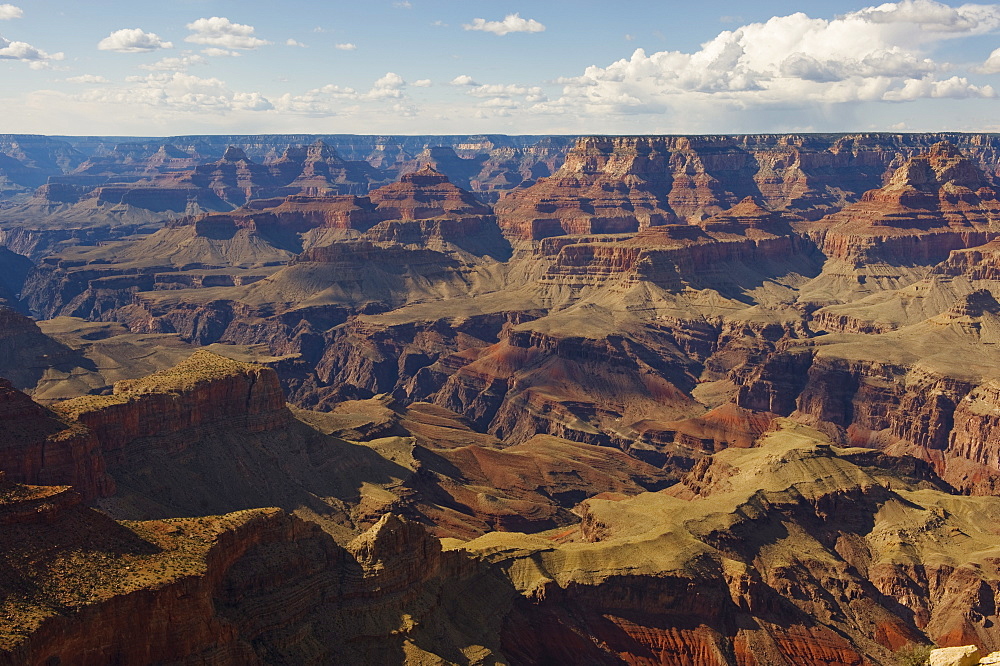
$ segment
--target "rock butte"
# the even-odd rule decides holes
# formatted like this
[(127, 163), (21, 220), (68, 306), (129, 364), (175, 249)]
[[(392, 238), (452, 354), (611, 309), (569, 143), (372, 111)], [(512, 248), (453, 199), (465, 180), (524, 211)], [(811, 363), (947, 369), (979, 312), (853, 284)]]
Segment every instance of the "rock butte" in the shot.
[(657, 137), (176, 137), (116, 145), (0, 135), (0, 408), (7, 424), (0, 444), (0, 663), (440, 663), (903, 664), (932, 645), (998, 650), (1000, 477), (1000, 250), (997, 136), (860, 134)]

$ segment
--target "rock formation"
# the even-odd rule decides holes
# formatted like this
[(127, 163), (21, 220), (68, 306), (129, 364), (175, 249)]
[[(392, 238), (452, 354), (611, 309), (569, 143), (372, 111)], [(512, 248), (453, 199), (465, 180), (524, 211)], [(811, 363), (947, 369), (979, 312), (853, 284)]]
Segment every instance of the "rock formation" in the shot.
[[(198, 625), (175, 647), (151, 637), (159, 660), (508, 663), (900, 664), (930, 644), (997, 649), (995, 497), (1000, 486), (1000, 301), (1000, 230), (995, 137), (967, 135), (760, 136), (733, 137), (587, 137), (570, 146), (564, 139), (353, 137), (320, 141), (181, 137), (134, 146), (92, 145), (35, 197), (50, 199), (42, 222), (0, 225), (11, 266), (35, 264), (0, 296), (38, 318), (0, 309), (0, 365), (13, 429), (0, 451), (13, 508), (0, 519), (28, 531), (70, 520), (97, 525), (88, 505), (103, 510), (102, 529), (127, 541), (117, 552), (144, 559), (128, 589), (71, 599), (63, 586), (44, 599), (22, 586), (11, 593), (34, 624), (3, 645), (13, 662), (83, 651), (125, 612), (159, 622), (159, 606)], [(101, 197), (148, 187), (164, 196), (197, 190), (225, 205), (139, 214)], [(172, 578), (162, 568), (180, 550), (192, 556), (190, 577)], [(85, 580), (93, 569), (70, 557), (59, 571)], [(15, 569), (34, 582), (57, 571)]]

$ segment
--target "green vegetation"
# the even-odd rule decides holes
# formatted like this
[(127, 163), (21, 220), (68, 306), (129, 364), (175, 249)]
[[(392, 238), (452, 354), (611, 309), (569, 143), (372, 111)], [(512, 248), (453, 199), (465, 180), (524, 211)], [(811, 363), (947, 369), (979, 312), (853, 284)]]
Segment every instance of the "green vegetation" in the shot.
[(901, 666), (923, 666), (928, 663), (930, 652), (934, 649), (934, 645), (928, 645), (910, 644), (896, 651), (895, 656)]

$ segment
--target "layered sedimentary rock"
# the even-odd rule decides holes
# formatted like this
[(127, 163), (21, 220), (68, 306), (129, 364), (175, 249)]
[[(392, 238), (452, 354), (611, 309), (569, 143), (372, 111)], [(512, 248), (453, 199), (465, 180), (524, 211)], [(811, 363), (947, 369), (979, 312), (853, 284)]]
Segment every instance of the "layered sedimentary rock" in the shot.
[(928, 153), (911, 158), (896, 171), (884, 187), (866, 192), (860, 201), (823, 220), (821, 227), (829, 230), (822, 236), (821, 247), (828, 257), (861, 266), (879, 262), (933, 264), (946, 258), (949, 251), (984, 244), (993, 238), (1000, 211), (997, 192), (967, 157), (950, 144), (943, 142), (932, 147)]
[[(241, 343), (239, 359), (261, 353), (272, 370), (197, 354), (178, 368), (46, 409), (11, 391), (16, 418), (53, 426), (7, 447), (24, 458), (57, 452), (50, 439), (69, 429), (83, 437), (45, 467), (8, 469), (20, 482), (73, 483), (105, 512), (99, 529), (128, 539), (128, 591), (76, 598), (54, 583), (62, 614), (23, 604), (25, 618), (51, 617), (16, 633), (9, 661), (62, 656), (106, 638), (88, 616), (127, 634), (158, 631), (120, 618), (160, 618), (158, 607), (198, 625), (154, 660), (512, 663), (901, 664), (910, 644), (997, 646), (996, 492), (1000, 485), (1000, 377), (996, 221), (992, 138), (951, 136), (961, 151), (930, 135), (878, 136), (595, 138), (579, 142), (560, 175), (522, 187), (495, 209), (449, 182), (440, 169), (480, 166), (498, 186), (546, 175), (522, 145), (482, 162), (484, 144), (421, 154), (392, 139), (356, 147), (417, 170), (364, 196), (323, 194), (338, 164), (321, 144), (311, 147), (315, 193), (252, 201), (235, 211), (186, 217), (147, 237), (67, 250), (43, 265), (25, 288), (35, 307), (113, 320), (59, 339), (79, 360), (123, 335), (175, 340), (179, 359), (198, 344)], [(5, 526), (92, 520), (68, 489), (13, 491)], [(184, 587), (158, 569), (177, 552), (215, 553), (233, 566), (216, 569), (197, 554)], [(29, 321), (4, 319), (12, 339), (35, 335)], [(273, 164), (283, 152), (262, 142), (247, 153)], [(56, 571), (86, 580), (94, 570), (60, 565)], [(11, 547), (9, 562), (31, 562), (31, 553)], [(559, 206), (548, 212), (531, 209), (545, 197)], [(139, 347), (115, 357), (131, 364)]]
[[(506, 195), (496, 208), (503, 228), (511, 238), (529, 241), (567, 233), (615, 233), (675, 220), (698, 222), (727, 209), (749, 195), (759, 199), (768, 209), (794, 212), (813, 220), (840, 209), (880, 185), (904, 159), (921, 153), (945, 135), (894, 136), (888, 135), (852, 135), (832, 137), (782, 136), (684, 137), (595, 137), (583, 139), (571, 150), (564, 165), (550, 177)], [(996, 153), (992, 138), (958, 135), (946, 137), (960, 144), (978, 166), (992, 168)]]
[(87, 426), (96, 433), (106, 454), (113, 456), (130, 443), (144, 437), (154, 437), (181, 447), (191, 437), (185, 433), (206, 427), (233, 428), (254, 432), (278, 429), (289, 424), (292, 417), (285, 407), (283, 395), (274, 370), (239, 362), (200, 350), (176, 367), (136, 380), (124, 380), (116, 383), (112, 395), (81, 397), (58, 405), (59, 412)]
[(274, 660), (367, 663), (410, 663), (417, 661), (549, 663), (569, 660), (746, 665), (764, 663), (900, 664), (896, 655), (909, 644), (977, 645), (984, 653), (997, 647), (995, 599), (1000, 585), (994, 528), (1000, 509), (995, 499), (952, 496), (928, 466), (910, 458), (904, 464), (870, 450), (834, 448), (817, 432), (785, 422), (754, 449), (731, 449), (707, 459), (668, 492), (647, 493), (628, 499), (612, 494), (586, 501), (580, 526), (545, 535), (493, 532), (467, 542), (440, 543), (411, 521), (386, 514), (360, 536), (339, 545), (313, 524), (271, 508), (218, 516), (119, 523), (79, 505), (67, 489), (0, 485), (0, 520), (5, 526), (0, 557), (13, 576), (3, 578), (5, 622), (0, 638), (2, 663), (41, 663), (52, 657), (96, 664), (112, 655), (132, 663), (210, 658), (217, 663), (266, 663)]
[(405, 407), (384, 399), (340, 404), (332, 415), (288, 410), (274, 370), (199, 350), (174, 367), (140, 379), (117, 381), (112, 395), (81, 397), (54, 404), (51, 412), (5, 383), (6, 421), (11, 427), (0, 454), (0, 469), (16, 482), (72, 484), (85, 497), (118, 518), (164, 518), (176, 515), (204, 515), (276, 505), (312, 518), (340, 537), (377, 522), (386, 511), (396, 511), (424, 523), (438, 536), (474, 537), (491, 529), (546, 530), (578, 522), (570, 510), (576, 503), (605, 489), (628, 495), (669, 485), (669, 474), (616, 450), (542, 436), (514, 448), (475, 430), (458, 414), (426, 403)]
[(592, 138), (580, 141), (570, 152), (563, 166), (550, 177), (542, 179), (529, 188), (512, 192), (496, 205), (500, 226), (509, 237), (529, 241), (566, 234), (619, 233), (675, 221), (677, 217), (668, 208), (664, 196), (669, 187), (669, 176), (666, 166), (669, 156), (661, 141), (640, 139), (620, 140)]
[[(498, 651), (495, 630), (468, 623), (469, 618), (488, 616), (476, 606), (483, 603), (503, 609), (511, 595), (461, 553), (442, 553), (440, 544), (417, 526), (390, 515), (347, 547), (339, 546), (316, 526), (272, 508), (205, 518), (117, 523), (100, 512), (65, 504), (4, 527), (2, 563), (9, 575), (3, 580), (5, 624), (0, 632), (0, 664), (53, 662), (97, 664), (110, 660), (138, 664), (166, 661), (210, 661), (221, 664), (261, 664), (275, 661), (329, 663), (387, 663), (451, 653), (481, 660)], [(3, 519), (49, 492), (49, 504), (56, 504), (50, 489), (3, 486), (0, 514)], [(448, 627), (453, 638), (441, 641), (429, 627)], [(468, 586), (482, 589), (472, 599), (461, 593)]]
[(109, 495), (116, 487), (107, 472), (99, 441), (93, 432), (86, 427), (49, 410), (32, 401), (28, 396), (17, 390), (6, 380), (0, 378), (0, 407), (5, 428), (0, 441), (0, 471), (6, 473), (7, 481), (38, 485), (72, 485), (87, 499)]
[[(954, 525), (959, 504), (979, 506), (979, 501), (948, 496), (927, 466), (914, 464), (906, 471), (892, 459), (861, 451), (831, 449), (817, 432), (787, 427), (763, 441), (758, 449), (724, 451), (700, 466), (668, 493), (647, 494), (629, 500), (595, 499), (587, 501), (580, 541), (559, 546), (538, 538), (490, 534), (463, 547), (505, 568), (527, 601), (504, 635), (508, 658), (527, 663), (573, 660), (640, 662), (644, 659), (681, 664), (819, 663), (897, 663), (892, 655), (908, 644), (933, 640), (945, 645), (974, 643), (991, 650), (998, 640), (990, 614), (999, 574), (989, 555), (972, 563), (950, 549), (961, 548), (945, 535)], [(969, 542), (993, 550), (991, 525), (971, 518), (961, 529)], [(993, 497), (982, 505), (985, 511), (996, 511)], [(530, 628), (545, 627), (544, 641)], [(586, 571), (569, 563), (594, 563)]]

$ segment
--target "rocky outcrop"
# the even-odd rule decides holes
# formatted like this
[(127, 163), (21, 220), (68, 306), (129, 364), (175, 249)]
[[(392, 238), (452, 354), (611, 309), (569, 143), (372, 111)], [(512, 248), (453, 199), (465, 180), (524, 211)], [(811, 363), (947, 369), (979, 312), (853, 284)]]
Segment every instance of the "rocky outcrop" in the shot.
[(5, 429), (0, 438), (0, 470), (9, 482), (37, 485), (72, 485), (88, 500), (112, 494), (115, 489), (114, 480), (106, 473), (106, 464), (100, 442), (94, 432), (85, 426), (44, 408), (16, 389), (6, 380), (0, 379), (0, 410)]
[(199, 349), (191, 357), (174, 367), (139, 380), (124, 380), (116, 383), (111, 396), (86, 396), (61, 403), (55, 407), (61, 413), (88, 427), (97, 435), (105, 455), (113, 459), (120, 459), (123, 449), (138, 440), (153, 439), (166, 448), (181, 450), (192, 439), (191, 432), (209, 428), (230, 428), (256, 432), (275, 430), (288, 425), (291, 420), (277, 376), (273, 370), (225, 358)]
[(564, 164), (557, 172), (526, 189), (513, 191), (496, 205), (499, 224), (511, 240), (538, 241), (547, 237), (569, 234), (615, 233), (633, 232), (643, 228), (677, 221), (664, 198), (670, 182), (666, 166), (669, 155), (659, 139), (615, 139), (595, 137), (581, 140), (569, 153)]
[(686, 288), (713, 288), (723, 293), (731, 293), (759, 280), (759, 274), (778, 274), (796, 269), (807, 275), (819, 272), (818, 259), (811, 244), (794, 235), (775, 236), (769, 233), (757, 238), (725, 233), (714, 236), (693, 225), (664, 225), (643, 230), (633, 236), (587, 236), (561, 243), (556, 239), (542, 244), (542, 252), (556, 253), (555, 260), (541, 280), (557, 284), (598, 285), (612, 278), (625, 277), (632, 283), (649, 282), (664, 290), (678, 292)]
[[(618, 233), (677, 220), (699, 222), (720, 213), (750, 195), (760, 201), (767, 210), (786, 210), (815, 221), (860, 198), (864, 192), (882, 186), (886, 177), (907, 158), (925, 151), (936, 141), (948, 138), (974, 158), (975, 167), (992, 169), (997, 149), (988, 137), (931, 135), (909, 136), (868, 134), (825, 137), (784, 135), (661, 137), (588, 137), (580, 139), (559, 171), (525, 188), (512, 191), (498, 205), (497, 212), (506, 234), (514, 240), (535, 241), (551, 236), (585, 233)], [(960, 169), (951, 169), (947, 177), (963, 177)]]
[[(507, 657), (532, 663), (585, 658), (599, 663), (613, 658), (635, 663), (646, 657), (665, 663), (897, 663), (894, 654), (908, 644), (962, 645), (971, 642), (991, 650), (1000, 638), (993, 629), (992, 602), (999, 588), (995, 563), (983, 570), (975, 565), (931, 564), (957, 545), (943, 535), (957, 524), (952, 502), (979, 502), (950, 496), (932, 471), (923, 479), (898, 474), (895, 459), (862, 458), (832, 447), (819, 433), (785, 423), (753, 449), (729, 449), (704, 462), (671, 491), (628, 499), (596, 498), (587, 501), (580, 530), (587, 543), (556, 545), (539, 538), (487, 535), (464, 546), (487, 561), (505, 567), (524, 599), (505, 626), (504, 646)], [(993, 529), (972, 518), (962, 526), (964, 537), (993, 550)], [(921, 565), (900, 564), (902, 549)], [(531, 627), (544, 627), (544, 641)]]
[(816, 226), (806, 228), (820, 240), (821, 248), (828, 257), (860, 267), (877, 262), (932, 265), (947, 258), (950, 251), (982, 245), (996, 237), (993, 227), (1000, 216), (1000, 204), (997, 192), (971, 161), (949, 142), (934, 145), (927, 153), (912, 157), (895, 171), (884, 187), (866, 192), (859, 201), (824, 219)]
[(333, 147), (320, 139), (308, 146), (289, 146), (278, 160), (270, 162), (268, 166), (276, 181), (287, 184), (272, 191), (269, 196), (305, 195), (310, 196), (349, 195), (365, 195), (373, 185), (388, 180), (366, 162), (358, 161), (349, 162), (342, 159)]

